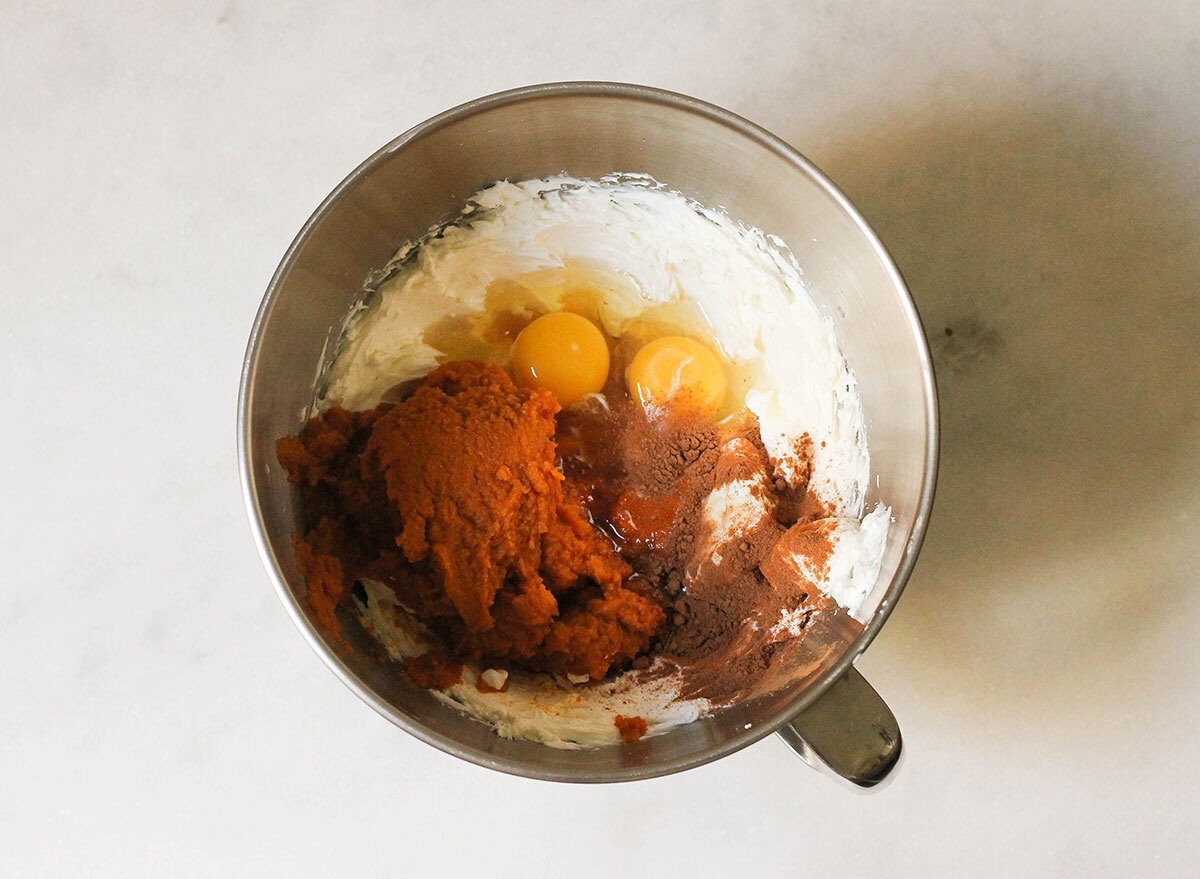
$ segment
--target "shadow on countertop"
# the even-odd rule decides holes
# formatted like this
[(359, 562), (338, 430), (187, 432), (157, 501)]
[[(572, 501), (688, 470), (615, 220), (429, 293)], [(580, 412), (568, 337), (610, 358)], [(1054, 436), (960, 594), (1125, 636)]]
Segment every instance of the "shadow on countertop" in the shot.
[(895, 661), (916, 666), (921, 685), (947, 688), (946, 698), (1004, 723), (1091, 717), (1141, 693), (1154, 666), (1171, 662), (1172, 616), (1194, 581), (1183, 547), (1196, 545), (1195, 523), (1188, 523), (1181, 486), (1195, 484), (1200, 444), (1200, 251), (1194, 182), (1150, 155), (1128, 134), (1104, 129), (1068, 109), (981, 108), (973, 115), (945, 118), (934, 112), (904, 122), (862, 125), (859, 136), (817, 158), (873, 225), (905, 274), (925, 323), (938, 375), (943, 433), (940, 481), (929, 533), (913, 579), (880, 640)]

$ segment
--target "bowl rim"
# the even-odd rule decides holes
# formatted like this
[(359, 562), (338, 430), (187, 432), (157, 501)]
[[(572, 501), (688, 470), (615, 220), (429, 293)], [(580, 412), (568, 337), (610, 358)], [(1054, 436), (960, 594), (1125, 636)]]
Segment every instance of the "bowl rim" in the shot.
[[(257, 549), (276, 592), (292, 620), (324, 663), (350, 690), (382, 716), (421, 741), (474, 764), (518, 776), (551, 781), (593, 783), (649, 779), (693, 768), (736, 752), (782, 728), (811, 705), (848, 670), (876, 636), (894, 608), (912, 572), (926, 534), (936, 487), (940, 438), (936, 381), (924, 327), (905, 281), (886, 247), (843, 192), (805, 156), (773, 133), (726, 109), (686, 95), (645, 85), (600, 81), (561, 81), (514, 88), (471, 100), (434, 116), (405, 131), (365, 159), (336, 186), (309, 217), (286, 250), (267, 287), (251, 329), (239, 382), (237, 426), (237, 453), (242, 494)], [(318, 225), (352, 188), (405, 146), (450, 123), (510, 104), (560, 97), (620, 99), (662, 105), (693, 114), (725, 126), (773, 152), (815, 182), (853, 222), (884, 267), (900, 297), (919, 354), (927, 436), (921, 490), (914, 522), (897, 568), (873, 616), (845, 653), (794, 701), (767, 720), (703, 750), (661, 762), (578, 772), (545, 769), (475, 750), (400, 712), (363, 681), (326, 642), (311, 622), (284, 577), (273, 547), (269, 544), (251, 460), (250, 424), (262, 331), (274, 307), (279, 288), (293, 266), (296, 256)]]

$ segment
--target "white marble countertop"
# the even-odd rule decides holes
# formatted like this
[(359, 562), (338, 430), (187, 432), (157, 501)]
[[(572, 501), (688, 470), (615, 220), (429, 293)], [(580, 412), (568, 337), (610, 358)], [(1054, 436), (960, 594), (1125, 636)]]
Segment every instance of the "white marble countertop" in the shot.
[[(0, 4), (0, 364), (4, 372), (0, 474), (0, 873), (6, 876), (429, 875), (549, 876), (674, 875), (1194, 875), (1200, 850), (1194, 793), (1200, 781), (1200, 356), (1200, 84), (1200, 17), (1189, 2), (644, 3), (250, 3), (246, 2)], [(800, 147), (842, 185), (885, 239), (909, 279), (934, 345), (943, 409), (943, 471), (927, 546), (903, 601), (859, 666), (890, 702), (906, 735), (907, 759), (893, 785), (876, 796), (851, 795), (805, 767), (775, 738), (681, 776), (617, 787), (563, 787), (501, 776), (443, 755), (390, 726), (335, 680), (303, 642), (274, 596), (251, 543), (239, 492), (234, 449), (235, 390), (246, 337), (262, 292), (286, 246), (315, 205), (356, 163), (408, 126), (463, 100), (523, 83), (588, 78), (641, 82), (687, 92), (742, 113)]]

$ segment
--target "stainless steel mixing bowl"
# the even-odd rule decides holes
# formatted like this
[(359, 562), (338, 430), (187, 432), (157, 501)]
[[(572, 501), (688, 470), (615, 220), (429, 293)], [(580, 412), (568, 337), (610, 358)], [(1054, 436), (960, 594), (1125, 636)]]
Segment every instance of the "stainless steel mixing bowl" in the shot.
[[(275, 587), (297, 626), (330, 669), (371, 707), (409, 733), (449, 753), (497, 770), (548, 780), (602, 782), (647, 778), (701, 765), (777, 731), (805, 760), (864, 787), (875, 785), (895, 766), (901, 752), (901, 738), (893, 714), (852, 666), (890, 614), (914, 565), (932, 504), (937, 462), (937, 408), (933, 371), (921, 324), (903, 280), (879, 240), (843, 195), (810, 162), (781, 140), (732, 113), (690, 98), (650, 88), (606, 83), (560, 83), (504, 92), (452, 109), (408, 131), (367, 159), (327, 197), (295, 238), (271, 281), (253, 326), (241, 380), (239, 407), (239, 457), (245, 501), (255, 539)], [(782, 237), (792, 247), (814, 298), (834, 322), (845, 353), (859, 380), (871, 453), (870, 505), (879, 500), (891, 506), (894, 518), (878, 581), (867, 602), (874, 612), (860, 638), (803, 683), (629, 745), (569, 751), (499, 737), (486, 725), (399, 681), (394, 669), (378, 664), (368, 648), (344, 657), (331, 648), (310, 619), (288, 538), (298, 526), (296, 502), (273, 450), (278, 437), (297, 432), (313, 392), (314, 373), (369, 274), (383, 266), (402, 244), (457, 213), (470, 195), (496, 180), (534, 178), (563, 173), (592, 179), (613, 172), (643, 172), (709, 207), (723, 207), (735, 219)]]

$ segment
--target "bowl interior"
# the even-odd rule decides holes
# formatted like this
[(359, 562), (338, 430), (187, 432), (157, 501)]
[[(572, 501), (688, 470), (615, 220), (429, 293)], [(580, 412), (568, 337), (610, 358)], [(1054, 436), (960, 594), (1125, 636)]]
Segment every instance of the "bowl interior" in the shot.
[[(374, 708), (414, 734), (459, 756), (506, 771), (552, 779), (601, 781), (643, 777), (682, 769), (735, 750), (774, 729), (815, 697), (869, 642), (901, 589), (923, 534), (936, 451), (935, 401), (923, 334), (899, 275), (858, 216), (813, 168), (777, 141), (732, 115), (679, 96), (632, 87), (568, 85), (529, 89), (478, 101), (419, 126), (370, 158), (331, 195), (305, 227), (282, 263), (256, 323), (243, 379), (242, 419), (243, 469), (247, 500), (265, 559), (294, 619), (327, 663)], [(822, 660), (801, 680), (787, 689), (626, 747), (562, 751), (529, 742), (500, 739), (485, 725), (398, 681), (393, 670), (377, 665), (366, 648), (344, 658), (329, 648), (307, 616), (302, 579), (294, 566), (288, 537), (299, 526), (293, 494), (273, 453), (277, 438), (297, 431), (312, 397), (314, 378), (369, 274), (384, 265), (400, 245), (457, 213), (468, 197), (491, 182), (566, 174), (595, 178), (614, 172), (642, 172), (710, 207), (722, 207), (735, 219), (781, 237), (793, 249), (814, 298), (836, 325), (845, 353), (860, 382), (871, 454), (872, 474), (868, 505), (880, 500), (892, 507), (894, 519), (880, 575), (867, 604), (878, 612), (862, 638), (842, 654)]]

